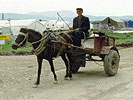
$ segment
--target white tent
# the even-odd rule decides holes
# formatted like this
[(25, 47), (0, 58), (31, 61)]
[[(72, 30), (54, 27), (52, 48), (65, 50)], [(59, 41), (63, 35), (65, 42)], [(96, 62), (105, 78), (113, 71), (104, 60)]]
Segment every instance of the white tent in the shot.
[(0, 27), (9, 27), (12, 34), (14, 35), (18, 35), (18, 34), (20, 30), (20, 28), (27, 28), (32, 29), (41, 33), (47, 28), (37, 20), (35, 19), (27, 19), (25, 20), (0, 20)]
[(2, 32), (2, 34), (10, 34), (11, 32), (10, 33), (10, 28), (8, 27), (0, 27), (0, 32)]
[(92, 23), (90, 23), (90, 30), (94, 28)]

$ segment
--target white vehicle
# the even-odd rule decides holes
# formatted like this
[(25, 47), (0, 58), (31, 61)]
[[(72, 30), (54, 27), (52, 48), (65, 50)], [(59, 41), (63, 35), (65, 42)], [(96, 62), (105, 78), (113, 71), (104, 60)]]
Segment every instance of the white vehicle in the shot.
[(58, 30), (57, 21), (55, 20), (49, 20), (51, 21), (47, 21), (46, 26), (46, 30), (50, 30), (54, 31)]
[(62, 21), (58, 21), (57, 24), (59, 30), (68, 30), (70, 26), (71, 28), (72, 26), (72, 22), (66, 21), (66, 22), (69, 26), (69, 27)]

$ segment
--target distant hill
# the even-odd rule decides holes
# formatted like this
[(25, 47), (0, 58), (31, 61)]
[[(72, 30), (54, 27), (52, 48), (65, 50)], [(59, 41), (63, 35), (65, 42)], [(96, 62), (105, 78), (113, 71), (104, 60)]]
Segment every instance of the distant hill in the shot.
[(38, 15), (48, 17), (57, 17), (57, 12), (63, 17), (71, 17), (69, 16), (74, 17), (77, 15), (74, 13), (75, 12), (64, 10), (60, 11), (52, 11), (38, 12), (32, 12), (27, 14), (32, 15)]
[[(39, 15), (36, 15), (24, 14), (10, 13), (5, 13), (4, 17), (6, 18), (4, 19), (42, 19), (46, 20), (44, 19), (48, 20), (55, 19), (54, 17), (47, 17)], [(0, 15), (1, 17), (1, 13)]]
[(52, 19), (57, 20), (58, 18), (57, 12), (63, 17), (63, 19), (67, 20), (68, 21), (72, 21), (72, 20), (76, 15), (74, 12), (65, 10), (61, 10), (63, 11), (51, 11), (39, 12), (32, 12), (27, 14), (29, 15), (33, 15), (34, 16), (35, 15), (42, 16), (47, 20), (48, 19)]
[[(68, 21), (72, 21), (72, 19), (76, 16), (77, 16), (74, 12), (65, 10), (61, 10), (63, 11), (52, 11), (38, 12), (33, 12), (25, 14), (11, 13), (5, 13), (5, 19), (10, 19), (8, 18), (13, 19), (35, 19), (50, 20), (57, 20), (58, 19), (57, 12), (64, 18), (64, 20)], [(109, 16), (99, 16), (85, 15), (89, 17), (90, 21), (100, 21)], [(111, 16), (114, 17), (121, 19), (129, 19), (133, 20), (133, 16)], [(0, 16), (2, 16), (1, 14), (0, 12)], [(1, 20), (1, 17), (0, 18)]]
[(116, 18), (123, 19), (129, 19), (133, 20), (133, 16), (128, 15), (126, 16), (116, 16)]

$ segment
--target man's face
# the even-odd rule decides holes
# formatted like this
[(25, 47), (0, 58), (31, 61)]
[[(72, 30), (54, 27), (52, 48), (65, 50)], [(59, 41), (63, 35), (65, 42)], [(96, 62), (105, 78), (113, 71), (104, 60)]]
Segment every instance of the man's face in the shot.
[(77, 10), (77, 12), (78, 16), (82, 16), (83, 11), (79, 10)]

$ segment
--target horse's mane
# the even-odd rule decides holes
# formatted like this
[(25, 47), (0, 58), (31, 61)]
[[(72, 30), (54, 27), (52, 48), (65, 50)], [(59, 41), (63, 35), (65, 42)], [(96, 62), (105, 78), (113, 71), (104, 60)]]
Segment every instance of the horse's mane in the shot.
[(21, 28), (20, 31), (21, 32), (25, 33), (29, 32), (41, 35), (40, 32), (38, 32), (32, 29), (25, 28)]

